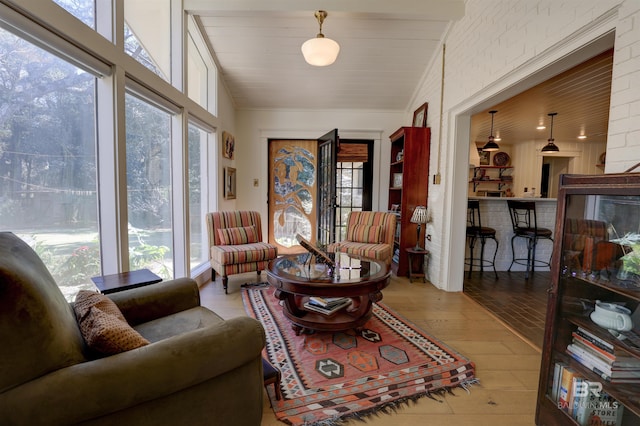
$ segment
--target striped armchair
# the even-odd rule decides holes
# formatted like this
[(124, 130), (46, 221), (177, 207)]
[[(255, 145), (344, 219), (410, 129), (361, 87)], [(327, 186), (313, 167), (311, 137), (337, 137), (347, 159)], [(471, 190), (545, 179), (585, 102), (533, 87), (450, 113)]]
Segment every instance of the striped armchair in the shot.
[(347, 218), (347, 228), (345, 240), (338, 243), (331, 244), (328, 248), (329, 253), (335, 251), (336, 244), (338, 244), (341, 252), (358, 255), (383, 261), (390, 266), (392, 257), (396, 224), (396, 217), (394, 213), (363, 211), (352, 211)]
[(227, 212), (212, 212), (206, 214), (210, 251), (210, 262), (212, 269), (212, 280), (215, 280), (216, 272), (221, 275), (225, 294), (228, 292), (228, 276), (248, 272), (257, 271), (258, 275), (267, 267), (269, 261), (277, 257), (277, 247), (262, 241), (262, 234), (260, 213), (253, 211), (229, 211)]

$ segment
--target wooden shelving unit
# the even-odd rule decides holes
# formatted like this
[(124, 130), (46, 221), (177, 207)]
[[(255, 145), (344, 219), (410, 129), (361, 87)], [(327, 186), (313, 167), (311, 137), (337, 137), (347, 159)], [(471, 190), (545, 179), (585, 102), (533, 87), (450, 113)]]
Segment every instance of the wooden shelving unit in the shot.
[[(474, 174), (469, 183), (473, 185), (473, 192), (476, 192), (479, 185), (486, 183), (492, 183), (497, 184), (498, 190), (501, 190), (504, 186), (512, 183), (512, 178), (510, 175), (506, 175), (507, 172), (514, 168), (510, 166), (479, 166), (473, 168)], [(494, 170), (498, 171), (497, 175), (487, 175)]]
[[(399, 206), (397, 221), (397, 227), (392, 266), (393, 272), (398, 276), (408, 276), (408, 256), (405, 249), (416, 245), (416, 224), (412, 224), (410, 220), (415, 208), (420, 205), (427, 206), (429, 175), (430, 143), (430, 128), (410, 127), (401, 127), (390, 136), (391, 146), (391, 154), (388, 210), (393, 210), (394, 206)], [(400, 186), (398, 174), (402, 176)]]
[[(589, 417), (602, 408), (611, 408), (612, 404), (597, 402), (597, 394), (609, 394), (622, 409), (618, 422), (606, 423), (621, 426), (640, 424), (640, 381), (621, 383), (596, 373), (593, 368), (576, 359), (568, 351), (567, 347), (575, 341), (574, 333), (588, 333), (595, 337), (594, 342), (610, 347), (616, 359), (620, 357), (640, 362), (640, 272), (633, 262), (633, 250), (640, 225), (640, 174), (610, 174), (606, 175), (563, 175), (560, 179), (551, 284), (540, 375), (536, 423), (540, 425), (578, 425), (591, 424)], [(623, 333), (624, 339), (617, 338), (611, 331), (595, 323), (591, 317), (597, 301), (617, 304), (629, 308), (634, 326), (631, 330), (613, 331)], [(556, 365), (563, 365), (572, 370), (578, 378), (589, 384), (587, 399), (580, 399), (580, 390), (573, 408), (562, 409), (553, 386), (559, 381), (554, 373)], [(630, 367), (634, 371), (640, 376), (640, 367)], [(589, 354), (597, 354), (597, 350), (590, 350)], [(581, 409), (593, 410), (580, 413)]]

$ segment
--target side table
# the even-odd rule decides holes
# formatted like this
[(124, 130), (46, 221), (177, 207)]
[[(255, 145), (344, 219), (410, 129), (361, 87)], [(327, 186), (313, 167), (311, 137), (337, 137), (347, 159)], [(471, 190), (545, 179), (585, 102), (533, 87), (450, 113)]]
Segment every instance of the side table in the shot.
[(426, 281), (426, 271), (424, 270), (425, 266), (424, 266), (430, 253), (429, 251), (425, 249), (407, 248), (409, 272), (408, 276), (411, 283), (414, 277), (422, 277), (424, 283)]
[(91, 279), (102, 294), (108, 294), (130, 289), (161, 282), (162, 278), (147, 269), (143, 269), (115, 274), (92, 277)]

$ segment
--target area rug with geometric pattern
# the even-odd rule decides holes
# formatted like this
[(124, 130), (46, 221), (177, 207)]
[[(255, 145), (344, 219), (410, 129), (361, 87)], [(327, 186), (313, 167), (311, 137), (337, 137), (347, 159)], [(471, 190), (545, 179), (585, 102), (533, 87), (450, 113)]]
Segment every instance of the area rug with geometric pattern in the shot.
[(374, 304), (372, 317), (364, 326), (360, 333), (350, 330), (338, 332), (320, 332), (296, 335), (288, 319), (283, 316), (281, 307), (271, 286), (244, 287), (242, 297), (247, 314), (261, 322), (266, 332), (267, 342), (264, 355), (282, 374), (281, 385), (282, 399), (277, 400), (272, 385), (266, 388), (277, 419), (292, 425), (335, 425), (352, 418), (362, 418), (375, 413), (390, 413), (405, 404), (425, 396), (437, 399), (456, 388), (467, 389), (476, 381), (474, 363), (409, 322), (381, 303)]

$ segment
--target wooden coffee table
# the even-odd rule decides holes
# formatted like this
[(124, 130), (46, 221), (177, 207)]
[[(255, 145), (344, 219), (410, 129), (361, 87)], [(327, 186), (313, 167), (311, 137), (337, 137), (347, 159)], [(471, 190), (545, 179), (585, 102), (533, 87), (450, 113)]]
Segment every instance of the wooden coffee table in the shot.
[[(381, 292), (390, 283), (390, 267), (383, 262), (354, 255), (340, 253), (340, 279), (331, 277), (326, 265), (309, 263), (310, 254), (285, 255), (273, 260), (268, 265), (267, 278), (270, 285), (275, 288), (275, 296), (283, 302), (283, 313), (291, 321), (293, 330), (298, 334), (304, 330), (313, 331), (334, 331), (352, 329), (360, 329), (371, 318), (372, 304), (381, 300), (383, 296)], [(303, 306), (312, 296), (321, 297), (347, 297), (351, 299), (351, 305), (331, 315), (327, 315), (309, 310)]]

